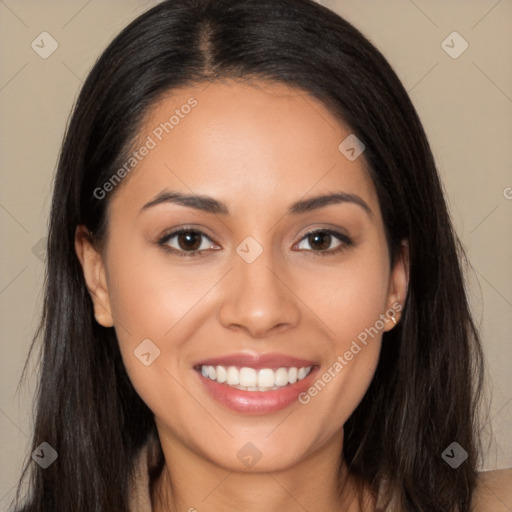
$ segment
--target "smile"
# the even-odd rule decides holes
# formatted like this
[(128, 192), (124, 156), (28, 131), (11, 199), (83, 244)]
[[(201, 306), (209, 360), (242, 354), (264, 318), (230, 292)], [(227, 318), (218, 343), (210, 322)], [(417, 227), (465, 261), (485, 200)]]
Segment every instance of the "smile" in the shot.
[(205, 377), (217, 382), (242, 391), (259, 392), (265, 392), (274, 391), (290, 385), (302, 380), (311, 372), (312, 366), (302, 367), (281, 367), (276, 369), (268, 368), (257, 369), (250, 367), (222, 366), (201, 365), (201, 374)]
[(320, 366), (317, 361), (284, 354), (274, 353), (261, 354), (245, 352), (195, 361), (192, 367), (199, 380), (199, 384), (209, 398), (222, 407), (238, 413), (253, 415), (264, 415), (276, 412), (299, 403), (298, 396), (310, 387), (319, 371)]

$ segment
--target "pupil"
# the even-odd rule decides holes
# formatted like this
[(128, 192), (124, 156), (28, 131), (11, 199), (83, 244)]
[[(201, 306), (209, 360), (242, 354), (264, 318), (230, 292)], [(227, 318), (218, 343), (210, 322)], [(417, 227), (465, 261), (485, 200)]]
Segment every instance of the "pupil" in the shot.
[[(329, 237), (330, 239), (330, 235), (325, 233), (316, 233), (309, 236), (309, 242), (312, 247), (316, 245), (318, 249), (328, 249), (330, 242)], [(319, 245), (318, 241), (320, 241)]]
[[(179, 236), (178, 241), (180, 248), (187, 250), (197, 250), (200, 246), (200, 237), (198, 237), (196, 233), (188, 232), (186, 233), (181, 233)], [(193, 242), (195, 238), (195, 243)]]

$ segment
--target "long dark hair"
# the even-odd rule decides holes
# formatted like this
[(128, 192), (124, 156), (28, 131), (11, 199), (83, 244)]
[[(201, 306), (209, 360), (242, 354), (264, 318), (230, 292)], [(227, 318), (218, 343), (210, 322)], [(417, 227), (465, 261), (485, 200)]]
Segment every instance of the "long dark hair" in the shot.
[[(380, 363), (366, 395), (345, 425), (344, 453), (352, 475), (385, 498), (393, 496), (402, 511), (468, 511), (476, 481), (479, 446), (477, 406), (482, 382), (482, 356), (479, 338), (468, 307), (463, 278), (463, 253), (451, 223), (431, 150), (419, 119), (405, 89), (383, 56), (362, 34), (335, 13), (309, 0), (166, 0), (137, 18), (114, 39), (93, 67), (79, 95), (64, 140), (56, 174), (49, 230), (43, 318), (31, 348), (42, 337), (41, 369), (32, 449), (47, 441), (58, 453), (58, 460), (45, 470), (30, 461), (26, 464), (19, 488), (29, 475), (25, 512), (109, 512), (126, 510), (135, 457), (144, 444), (157, 436), (153, 415), (134, 390), (122, 362), (114, 330), (100, 326), (94, 319), (92, 304), (74, 248), (75, 230), (82, 223), (99, 238), (105, 234), (109, 198), (98, 200), (93, 191), (107, 182), (127, 158), (145, 114), (163, 95), (178, 87), (222, 79), (275, 81), (293, 86), (320, 100), (366, 144), (364, 156), (378, 194), (391, 256), (396, 255), (402, 239), (408, 241), (410, 253), (410, 281), (402, 317), (396, 328), (384, 334)], [(454, 440), (469, 454), (467, 460), (455, 470), (440, 455)], [(155, 458), (154, 478), (163, 466), (161, 447)]]

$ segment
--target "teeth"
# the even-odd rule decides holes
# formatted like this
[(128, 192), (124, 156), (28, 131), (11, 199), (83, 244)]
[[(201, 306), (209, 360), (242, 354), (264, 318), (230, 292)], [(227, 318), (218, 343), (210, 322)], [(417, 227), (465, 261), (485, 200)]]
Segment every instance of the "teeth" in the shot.
[(221, 383), (226, 382), (227, 378), (227, 372), (225, 368), (221, 366), (217, 366), (216, 369), (216, 378), (217, 382)]
[[(274, 385), (279, 386), (283, 386), (287, 385), (289, 381), (288, 379), (289, 371), (285, 368), (279, 368), (276, 372), (272, 372), (272, 371), (273, 370), (269, 370), (273, 373), (272, 384), (267, 384), (267, 386), (271, 386)], [(260, 383), (260, 385), (264, 385), (262, 384)]]
[(227, 367), (202, 365), (201, 372), (203, 376), (238, 389), (246, 391), (263, 391), (276, 390), (305, 378), (310, 372), (313, 366), (299, 368), (295, 367), (281, 367), (277, 369), (264, 368), (258, 370), (248, 367), (239, 368), (234, 366)]
[[(301, 380), (307, 375), (306, 368), (300, 368), (298, 371), (298, 375), (297, 379), (300, 380)], [(210, 378), (212, 378), (211, 373), (210, 371)]]
[[(275, 384), (275, 380), (276, 380), (274, 371), (270, 369), (260, 369), (258, 372), (257, 379), (258, 387), (262, 387), (267, 388), (273, 387)], [(280, 385), (287, 385), (287, 379), (286, 382)]]
[(254, 387), (257, 385), (257, 374), (255, 369), (246, 367), (240, 368), (239, 377), (239, 382), (241, 386)]
[(239, 372), (237, 368), (235, 367), (231, 367), (227, 368), (227, 384), (231, 386), (239, 385), (240, 383), (239, 376)]

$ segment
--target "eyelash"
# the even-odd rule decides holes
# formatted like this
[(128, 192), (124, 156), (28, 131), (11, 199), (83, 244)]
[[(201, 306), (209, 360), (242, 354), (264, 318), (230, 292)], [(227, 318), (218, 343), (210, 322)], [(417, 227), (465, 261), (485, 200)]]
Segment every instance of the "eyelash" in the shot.
[[(188, 228), (181, 228), (163, 236), (157, 243), (160, 246), (166, 251), (170, 253), (176, 254), (181, 257), (203, 257), (207, 255), (207, 250), (184, 251), (173, 248), (166, 244), (168, 241), (179, 235), (185, 233), (194, 233), (205, 237), (211, 241), (211, 239), (204, 233), (199, 230)], [(338, 239), (341, 243), (337, 248), (323, 251), (306, 250), (306, 252), (311, 252), (319, 256), (326, 256), (335, 254), (347, 249), (353, 245), (353, 241), (346, 235), (342, 233), (331, 229), (321, 228), (307, 232), (301, 239), (299, 243), (306, 239), (313, 234), (322, 233), (332, 236)]]

